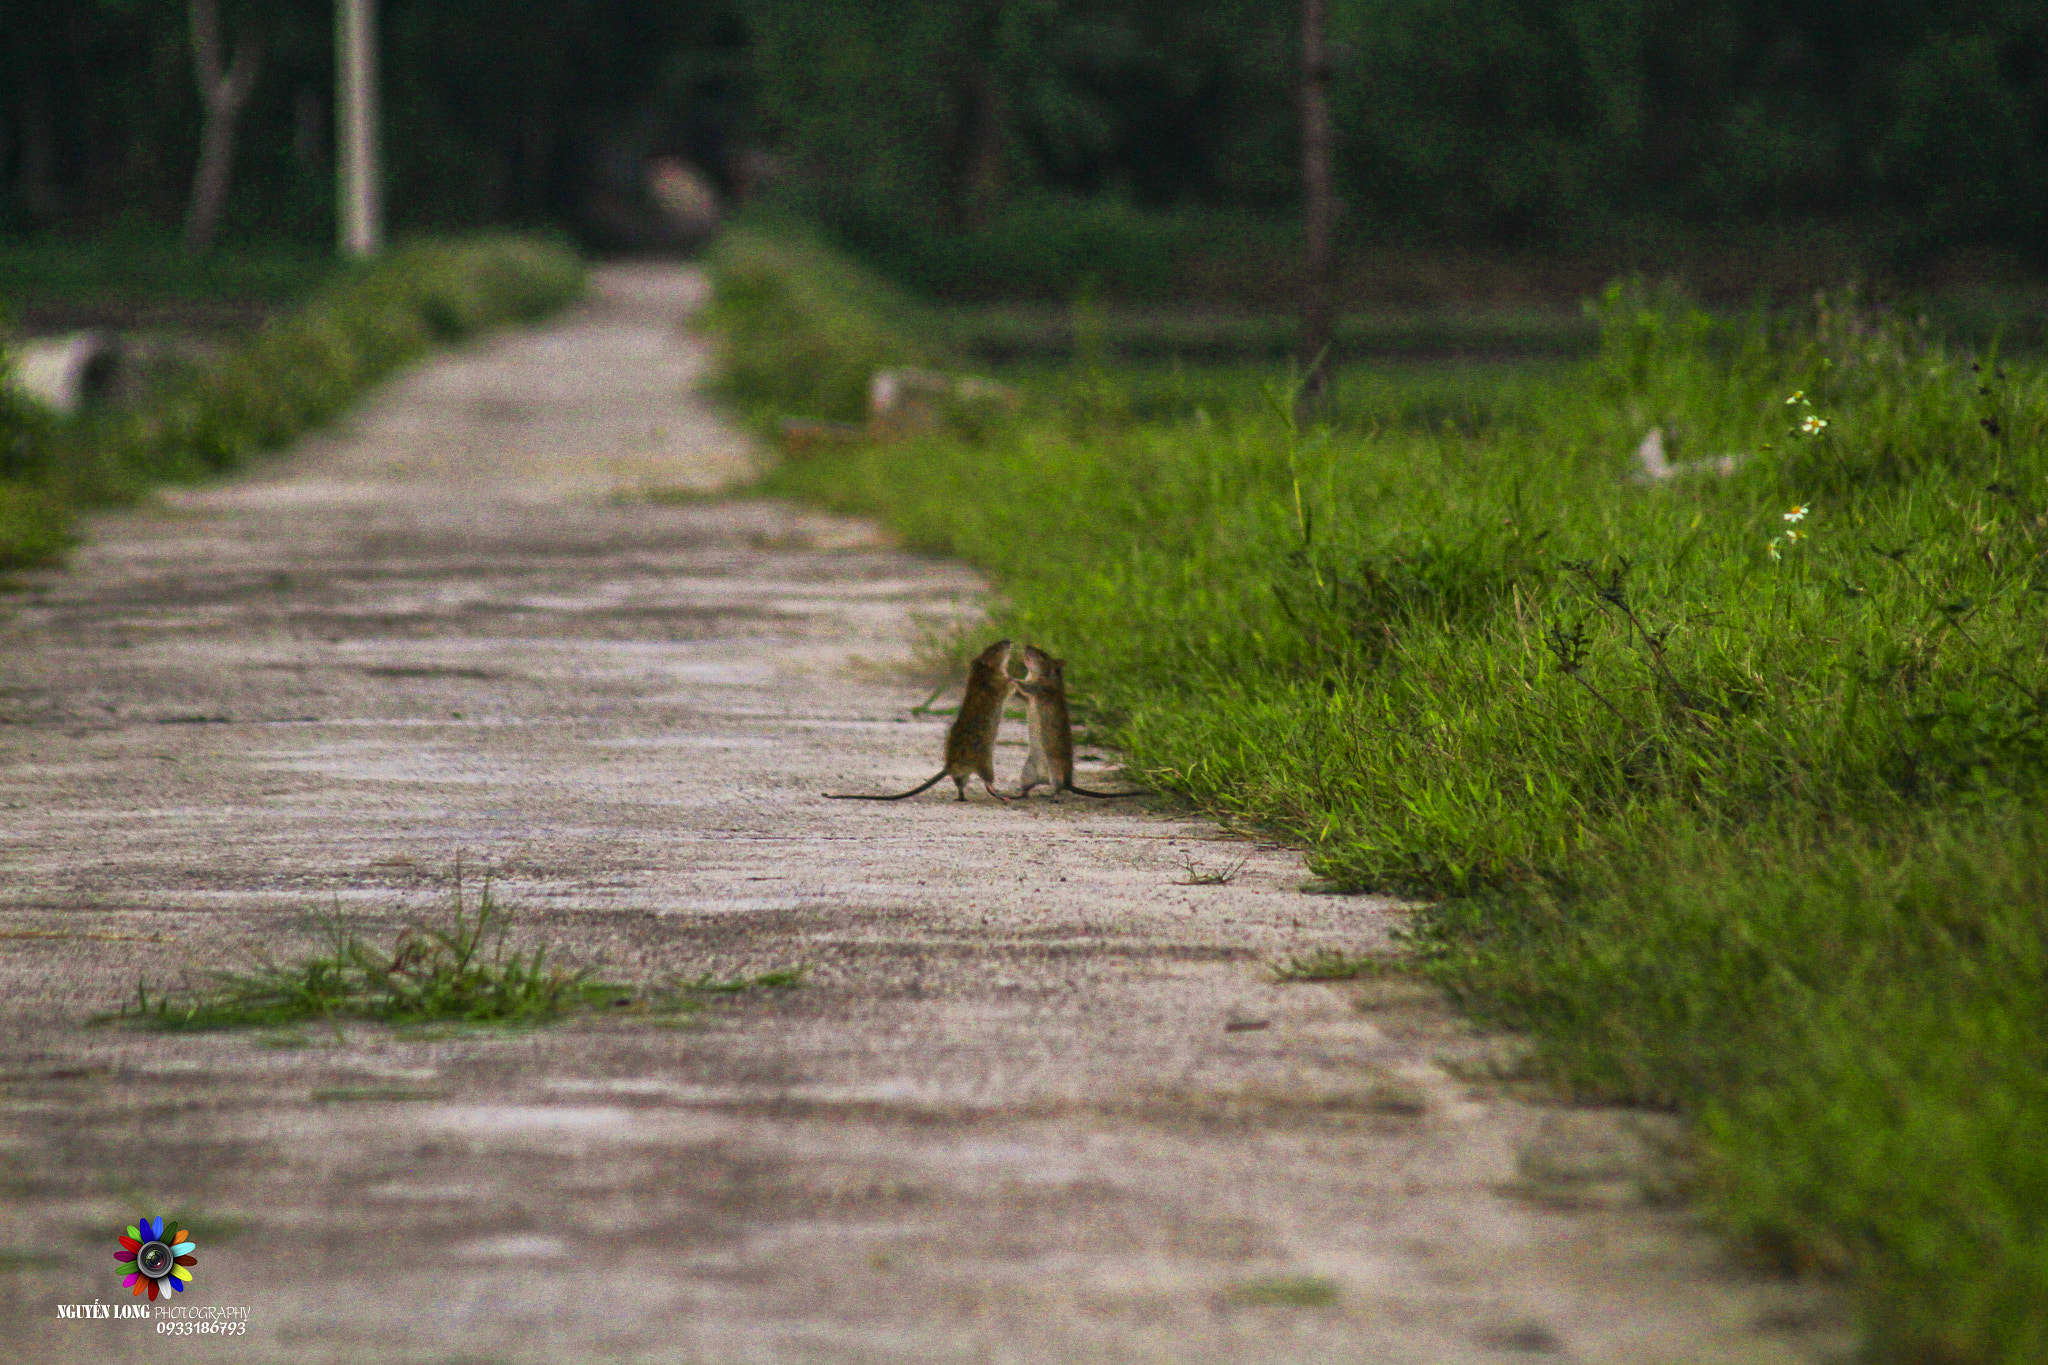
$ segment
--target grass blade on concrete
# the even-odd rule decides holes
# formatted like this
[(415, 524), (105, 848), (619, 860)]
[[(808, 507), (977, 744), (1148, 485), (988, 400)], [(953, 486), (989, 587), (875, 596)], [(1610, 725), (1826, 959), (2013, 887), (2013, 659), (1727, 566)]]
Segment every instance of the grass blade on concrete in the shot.
[(337, 912), (327, 920), (327, 950), (283, 963), (258, 954), (245, 968), (206, 971), (176, 990), (151, 992), (146, 982), (138, 983), (136, 1000), (112, 1018), (164, 1029), (275, 1027), (312, 1021), (354, 1019), (400, 1024), (451, 1022), (510, 1024), (545, 1022), (575, 1008), (598, 1005), (621, 995), (625, 988), (592, 979), (588, 971), (552, 964), (547, 944), (521, 949), (509, 943), (510, 921), (486, 884), (471, 901), (458, 883), (449, 911), (439, 919), (407, 926), (383, 946), (348, 926)]

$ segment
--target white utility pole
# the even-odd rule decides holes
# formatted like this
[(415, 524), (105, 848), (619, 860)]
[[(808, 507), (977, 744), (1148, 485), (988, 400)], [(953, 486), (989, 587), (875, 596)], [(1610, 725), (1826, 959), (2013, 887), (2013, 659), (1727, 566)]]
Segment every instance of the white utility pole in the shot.
[(375, 255), (382, 247), (383, 234), (373, 0), (336, 0), (337, 142), (340, 247), (346, 255), (360, 257)]
[(1305, 243), (1305, 273), (1298, 350), (1305, 376), (1300, 398), (1303, 415), (1326, 418), (1335, 331), (1334, 258), (1333, 230), (1336, 213), (1331, 164), (1332, 133), (1328, 91), (1332, 75), (1326, 33), (1328, 0), (1302, 0), (1302, 38), (1301, 97)]

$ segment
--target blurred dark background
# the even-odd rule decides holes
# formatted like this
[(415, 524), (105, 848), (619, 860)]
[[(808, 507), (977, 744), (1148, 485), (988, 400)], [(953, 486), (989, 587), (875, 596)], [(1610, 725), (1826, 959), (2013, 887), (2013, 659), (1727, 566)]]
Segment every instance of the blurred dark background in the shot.
[[(660, 246), (647, 214), (650, 164), (691, 166), (729, 212), (741, 201), (810, 218), (899, 280), (951, 299), (1064, 297), (1084, 276), (1129, 299), (1243, 301), (1284, 283), (1299, 209), (1296, 0), (385, 0), (380, 7), (389, 216), (395, 233), (502, 225), (556, 227), (603, 251)], [(1855, 270), (2036, 275), (2048, 262), (2048, 4), (2019, 0), (1331, 0), (1340, 226), (1353, 293), (1375, 288), (1360, 251), (1407, 262), (1384, 289), (1574, 292), (1620, 264), (1687, 258), (1712, 292), (1805, 283)], [(188, 0), (7, 0), (0, 36), (0, 237), (135, 240), (176, 237), (188, 207), (202, 126)], [(334, 238), (331, 0), (218, 0), (224, 52), (252, 44), (261, 60), (239, 127), (219, 243), (328, 249)]]

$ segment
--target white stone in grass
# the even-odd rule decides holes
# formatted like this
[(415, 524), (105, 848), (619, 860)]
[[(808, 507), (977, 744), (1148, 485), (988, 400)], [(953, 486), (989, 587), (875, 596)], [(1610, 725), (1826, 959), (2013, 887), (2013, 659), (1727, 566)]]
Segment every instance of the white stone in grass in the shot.
[(74, 413), (83, 403), (104, 395), (111, 386), (122, 360), (119, 336), (109, 331), (91, 330), (55, 337), (28, 340), (13, 347), (14, 366), (10, 378), (15, 386), (60, 413)]
[(1635, 477), (1638, 482), (1653, 483), (1680, 476), (1705, 472), (1723, 476), (1731, 474), (1747, 457), (1741, 454), (1728, 454), (1708, 460), (1672, 463), (1666, 457), (1664, 435), (1660, 427), (1652, 427), (1636, 450), (1637, 471)]

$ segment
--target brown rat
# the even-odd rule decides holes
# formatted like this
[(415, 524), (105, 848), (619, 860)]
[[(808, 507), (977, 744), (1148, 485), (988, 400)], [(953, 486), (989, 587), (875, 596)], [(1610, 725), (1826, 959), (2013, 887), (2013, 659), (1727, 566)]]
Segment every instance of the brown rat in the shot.
[(1098, 798), (1148, 794), (1142, 790), (1108, 793), (1079, 788), (1074, 782), (1074, 741), (1063, 672), (1066, 661), (1028, 644), (1024, 650), (1026, 678), (1012, 683), (1013, 690), (1026, 699), (1029, 753), (1021, 774), (1018, 797), (1025, 797), (1037, 785), (1051, 786), (1055, 801), (1063, 790)]
[(994, 788), (994, 747), (1012, 681), (1007, 671), (1011, 642), (1005, 638), (986, 648), (972, 663), (962, 700), (946, 738), (944, 767), (930, 779), (905, 793), (875, 795), (824, 793), (830, 799), (900, 800), (920, 794), (948, 776), (955, 781), (959, 800), (965, 801), (965, 783), (970, 776), (979, 776), (990, 795), (1000, 800), (1009, 800)]

